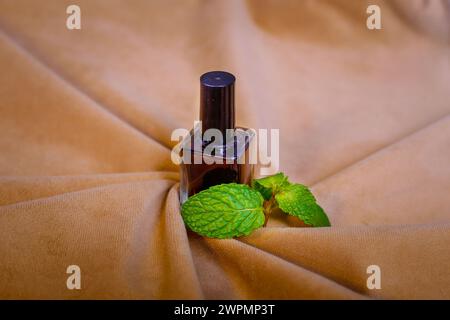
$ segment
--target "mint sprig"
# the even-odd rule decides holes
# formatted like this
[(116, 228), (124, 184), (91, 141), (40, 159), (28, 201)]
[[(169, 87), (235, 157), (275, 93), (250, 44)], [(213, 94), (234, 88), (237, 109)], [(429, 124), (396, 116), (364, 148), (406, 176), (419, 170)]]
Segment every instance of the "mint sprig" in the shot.
[(317, 227), (331, 226), (328, 218), (324, 211), (317, 203), (313, 195), (307, 187), (303, 185), (289, 182), (287, 176), (280, 172), (274, 175), (252, 181), (252, 187), (242, 184), (231, 183), (214, 186), (190, 197), (182, 206), (181, 211), (185, 224), (192, 230), (201, 235), (214, 238), (231, 238), (250, 234), (253, 230), (266, 225), (272, 211), (278, 208), (285, 213), (297, 217), (306, 224)]

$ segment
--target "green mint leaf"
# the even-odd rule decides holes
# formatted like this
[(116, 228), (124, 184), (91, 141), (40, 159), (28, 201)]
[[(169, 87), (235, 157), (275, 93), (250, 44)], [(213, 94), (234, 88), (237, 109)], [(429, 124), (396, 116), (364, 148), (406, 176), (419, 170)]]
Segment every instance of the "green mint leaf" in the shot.
[(280, 173), (262, 178), (253, 180), (252, 183), (252, 187), (256, 190), (261, 193), (265, 200), (269, 200), (273, 194), (277, 193), (282, 188), (288, 186), (289, 184), (287, 176), (280, 172)]
[(201, 235), (213, 238), (229, 238), (247, 235), (264, 224), (265, 217), (263, 211), (263, 199), (260, 193), (243, 184), (230, 183), (228, 184), (217, 185), (192, 196), (182, 205), (181, 213), (185, 223), (191, 230)]
[(317, 227), (330, 226), (330, 223), (327, 216), (322, 208), (317, 204), (314, 196), (306, 186), (299, 184), (292, 184), (283, 187), (275, 196), (275, 199), (280, 209), (286, 213), (297, 217), (307, 224)]

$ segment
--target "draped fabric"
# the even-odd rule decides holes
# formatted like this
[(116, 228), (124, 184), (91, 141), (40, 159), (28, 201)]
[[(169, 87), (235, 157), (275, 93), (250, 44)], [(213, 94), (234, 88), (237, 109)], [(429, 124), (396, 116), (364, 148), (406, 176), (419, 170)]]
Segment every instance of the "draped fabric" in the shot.
[[(123, 298), (164, 299), (279, 299), (450, 298), (450, 14), (448, 1), (348, 1), (211, 1), (154, 1), (76, 0), (81, 10), (81, 30), (66, 29), (67, 7), (73, 1), (40, 1), (0, 0), (0, 298), (57, 299)], [(198, 117), (199, 76), (209, 70), (226, 70), (236, 75), (237, 124), (250, 128), (280, 129), (280, 169), (294, 181), (308, 185), (330, 218), (332, 228), (304, 228), (294, 219), (278, 213), (266, 226), (246, 237), (226, 240), (208, 239), (186, 230), (181, 217), (178, 198), (179, 174), (170, 157), (172, 131), (177, 128), (191, 128)], [(382, 30), (369, 30), (366, 26), (368, 4), (377, 4), (381, 10)], [(68, 290), (66, 269), (73, 264), (81, 269), (81, 290)], [(367, 288), (367, 267), (375, 264), (381, 268), (381, 290)]]

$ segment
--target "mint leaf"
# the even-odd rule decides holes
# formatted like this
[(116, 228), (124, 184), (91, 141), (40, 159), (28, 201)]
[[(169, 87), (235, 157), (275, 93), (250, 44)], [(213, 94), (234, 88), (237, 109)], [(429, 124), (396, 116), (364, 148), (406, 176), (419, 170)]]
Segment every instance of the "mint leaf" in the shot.
[(267, 220), (272, 210), (277, 207), (286, 213), (297, 217), (307, 224), (315, 226), (331, 226), (327, 216), (321, 207), (316, 202), (316, 200), (312, 194), (306, 186), (299, 184), (292, 184), (288, 181), (288, 177), (281, 172), (274, 175), (252, 181), (252, 187), (260, 193), (266, 201), (264, 203), (266, 219)]
[(288, 178), (281, 172), (274, 175), (258, 179), (252, 181), (252, 187), (256, 190), (261, 193), (265, 200), (269, 200), (273, 194), (277, 193), (281, 188), (289, 185)]
[(322, 226), (331, 226), (327, 216), (321, 207), (317, 204), (314, 196), (306, 186), (299, 184), (291, 184), (281, 188), (279, 192), (274, 196), (280, 209), (286, 213), (297, 217), (307, 224), (312, 225), (317, 227)]
[(228, 184), (217, 185), (192, 196), (183, 204), (181, 212), (185, 223), (191, 230), (201, 235), (213, 238), (230, 238), (240, 236), (247, 235), (264, 224), (265, 217), (263, 211), (263, 199), (260, 193), (243, 184), (230, 183)]

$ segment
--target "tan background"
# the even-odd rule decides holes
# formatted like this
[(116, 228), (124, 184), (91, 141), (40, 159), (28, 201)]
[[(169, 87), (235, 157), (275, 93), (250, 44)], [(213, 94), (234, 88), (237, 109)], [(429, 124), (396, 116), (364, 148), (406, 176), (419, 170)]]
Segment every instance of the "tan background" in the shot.
[[(67, 1), (32, 1), (0, 0), (0, 298), (369, 298), (450, 298), (450, 56), (449, 1), (413, 1), (77, 1), (82, 11), (82, 31), (68, 31), (65, 26)], [(237, 75), (237, 124), (255, 128), (280, 128), (281, 168), (292, 180), (308, 184), (330, 217), (332, 228), (299, 228), (295, 221), (281, 216), (243, 240), (207, 240), (186, 231), (180, 216), (177, 194), (178, 171), (170, 160), (172, 129), (191, 127), (198, 114), (198, 78), (205, 70), (224, 69)], [(365, 27), (368, 3), (381, 5), (383, 31), (370, 31)], [(65, 270), (74, 263), (82, 269), (82, 290), (67, 291)], [(382, 268), (382, 290), (368, 290), (366, 268), (373, 263)]]

